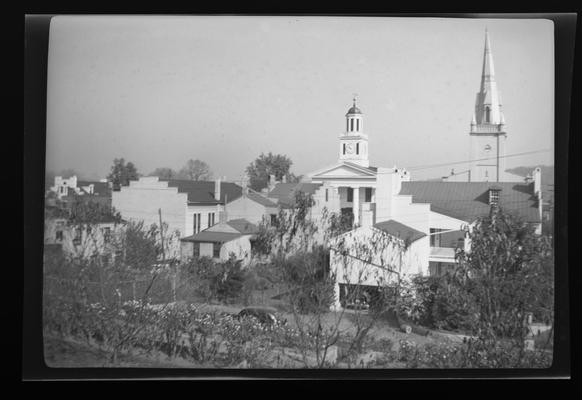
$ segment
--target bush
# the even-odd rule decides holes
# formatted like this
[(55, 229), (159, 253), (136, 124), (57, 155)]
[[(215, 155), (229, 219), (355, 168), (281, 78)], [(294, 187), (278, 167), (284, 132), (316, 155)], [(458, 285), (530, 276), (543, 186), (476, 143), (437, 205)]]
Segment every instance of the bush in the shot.
[(242, 268), (241, 262), (232, 257), (228, 260), (224, 262), (216, 262), (208, 257), (203, 257), (194, 259), (183, 265), (182, 270), (188, 275), (188, 279), (194, 286), (193, 292), (205, 301), (216, 300), (226, 302), (231, 302), (237, 299), (242, 295), (245, 281), (245, 273)]
[(289, 298), (292, 306), (301, 313), (319, 312), (328, 311), (334, 300), (334, 282), (329, 276), (329, 253), (322, 247), (316, 247), (312, 252), (302, 252), (285, 259), (278, 259), (275, 264), (274, 268), (279, 268), (282, 273), (282, 280), (290, 287)]
[(515, 342), (486, 341), (478, 339), (461, 344), (441, 343), (436, 344), (416, 345), (409, 341), (401, 340), (398, 355), (399, 360), (405, 362), (406, 368), (538, 368), (547, 368), (551, 366), (552, 360), (551, 354), (543, 351), (524, 351), (521, 343)]

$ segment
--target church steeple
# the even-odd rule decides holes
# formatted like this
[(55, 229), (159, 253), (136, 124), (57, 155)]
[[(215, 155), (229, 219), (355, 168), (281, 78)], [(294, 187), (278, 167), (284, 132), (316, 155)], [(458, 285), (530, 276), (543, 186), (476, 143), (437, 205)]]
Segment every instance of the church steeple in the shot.
[(469, 176), (471, 181), (502, 181), (505, 169), (505, 141), (507, 137), (505, 130), (505, 121), (502, 109), (501, 97), (497, 85), (489, 33), (486, 28), (480, 88), (476, 96), (475, 107), (470, 126), (471, 148), (471, 163)]
[(503, 122), (502, 107), (500, 94), (497, 87), (497, 83), (495, 77), (495, 71), (489, 35), (487, 29), (485, 32), (485, 40), (480, 90), (477, 94), (474, 114), (475, 124), (471, 124), (472, 132), (479, 129), (479, 125), (485, 125), (489, 131), (494, 126), (501, 130)]

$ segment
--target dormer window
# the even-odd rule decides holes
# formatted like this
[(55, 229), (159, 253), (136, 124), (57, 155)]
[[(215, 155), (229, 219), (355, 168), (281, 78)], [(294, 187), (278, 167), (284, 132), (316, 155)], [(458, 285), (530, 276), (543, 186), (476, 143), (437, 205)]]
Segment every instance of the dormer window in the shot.
[(501, 188), (495, 187), (489, 189), (489, 205), (494, 206), (498, 206), (499, 202)]

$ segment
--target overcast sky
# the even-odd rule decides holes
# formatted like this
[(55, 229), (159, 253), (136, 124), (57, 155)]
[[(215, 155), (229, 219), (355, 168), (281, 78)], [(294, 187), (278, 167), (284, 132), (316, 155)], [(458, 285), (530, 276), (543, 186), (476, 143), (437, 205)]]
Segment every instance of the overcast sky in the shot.
[(413, 179), (435, 178), (464, 166), (454, 165), (414, 171), (414, 167), (467, 160), (469, 156), (469, 128), (481, 74), (485, 27), (489, 30), (497, 82), (501, 93), (508, 134), (506, 154), (552, 149), (548, 152), (506, 159), (507, 167), (553, 163), (554, 113), (553, 23), (548, 20), (349, 17), (253, 17), (58, 16), (51, 21), (48, 68), (47, 169), (57, 172), (70, 167), (83, 174), (105, 177), (116, 156), (134, 162), (141, 173), (148, 174), (157, 167), (181, 168), (189, 158), (206, 161), (214, 173), (238, 181), (246, 166), (262, 152), (284, 153), (293, 160), (292, 172), (301, 175), (338, 162), (338, 136), (345, 128), (345, 114), (357, 92), (366, 132), (369, 136), (370, 165), (387, 167), (398, 166), (411, 169)]

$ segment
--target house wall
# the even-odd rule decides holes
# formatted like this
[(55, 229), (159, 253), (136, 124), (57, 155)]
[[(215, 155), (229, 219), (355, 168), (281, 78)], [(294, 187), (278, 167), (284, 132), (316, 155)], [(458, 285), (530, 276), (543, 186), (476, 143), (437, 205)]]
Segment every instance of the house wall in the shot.
[[(224, 209), (222, 205), (188, 205), (186, 208), (185, 219), (183, 231), (184, 233), (183, 237), (187, 237), (206, 229), (210, 227), (209, 222), (209, 214), (214, 213), (214, 225), (219, 223), (220, 212)], [(194, 232), (194, 215), (200, 212), (200, 222), (201, 226), (198, 232)]]
[(233, 253), (237, 260), (241, 260), (243, 266), (247, 266), (250, 262), (251, 254), (251, 250), (250, 235), (246, 235), (230, 241), (223, 244), (220, 251), (220, 259), (224, 261), (228, 260)]
[[(146, 228), (153, 224), (159, 225), (159, 211), (161, 208), (162, 221), (168, 224), (168, 233), (177, 232), (180, 237), (184, 237), (186, 228), (187, 193), (178, 193), (178, 189), (173, 187), (169, 187), (167, 182), (160, 182), (157, 177), (143, 177), (136, 181), (130, 181), (130, 185), (121, 187), (121, 191), (112, 191), (112, 205), (121, 215), (123, 219), (130, 221), (143, 221)], [(178, 253), (180, 244), (178, 240), (174, 240), (168, 248), (172, 252)]]
[[(250, 239), (251, 235), (245, 235), (241, 237), (222, 244), (220, 250), (220, 254), (219, 261), (227, 261), (230, 257), (233, 253), (237, 260), (241, 260), (243, 266), (247, 266), (250, 262), (251, 256), (251, 246)], [(183, 261), (193, 257), (194, 244), (195, 245), (199, 244), (192, 242), (182, 241), (180, 247), (180, 254)], [(200, 257), (205, 257), (203, 256), (214, 258), (214, 243), (201, 242), (199, 243), (200, 249)]]
[[(91, 224), (89, 233), (87, 225), (71, 226), (67, 225), (66, 219), (52, 219), (45, 220), (44, 233), (44, 244), (60, 244), (65, 255), (72, 257), (88, 258), (94, 255), (103, 255), (112, 253), (116, 249), (115, 244), (119, 237), (123, 232), (124, 228), (124, 224), (106, 223)], [(108, 228), (110, 232), (110, 240), (106, 243), (104, 233), (104, 231)], [(77, 228), (81, 230), (80, 240), (75, 242)], [(62, 240), (56, 240), (57, 231), (63, 231)]]
[(227, 220), (240, 219), (245, 219), (254, 224), (258, 224), (262, 221), (263, 217), (269, 218), (269, 214), (277, 214), (277, 207), (267, 207), (252, 200), (243, 194), (241, 197), (227, 204)]
[[(428, 270), (428, 253), (425, 249), (427, 245), (421, 239), (414, 242), (406, 249), (402, 247), (403, 243), (399, 240), (383, 232), (371, 227), (361, 227), (345, 234), (332, 241), (330, 256), (331, 269), (336, 275), (336, 282), (343, 283), (378, 286), (392, 284), (396, 282), (398, 278), (397, 272), (403, 275), (412, 275), (423, 273)], [(383, 266), (392, 270), (384, 269), (379, 266)]]

